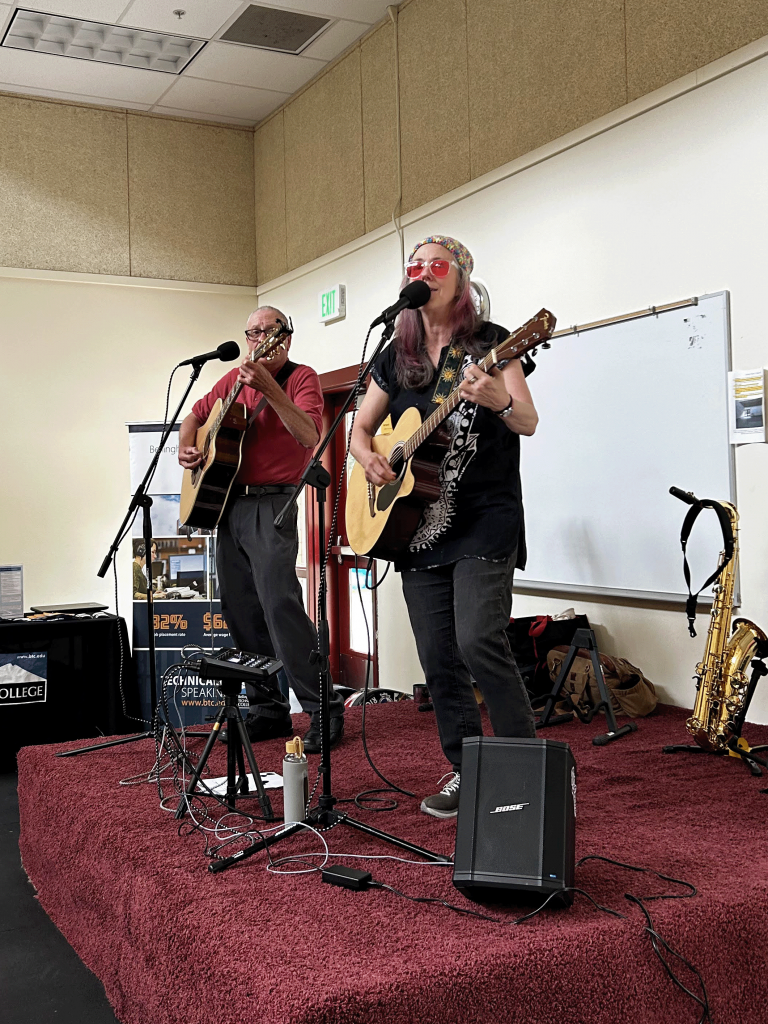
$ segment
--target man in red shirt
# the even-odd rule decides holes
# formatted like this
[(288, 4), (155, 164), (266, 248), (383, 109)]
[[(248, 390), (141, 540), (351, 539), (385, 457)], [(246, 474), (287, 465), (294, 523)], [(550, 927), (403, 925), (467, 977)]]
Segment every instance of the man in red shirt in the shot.
[[(225, 398), (237, 380), (245, 385), (237, 399), (245, 404), (249, 425), (243, 438), (241, 463), (217, 532), (217, 567), (223, 614), (238, 649), (279, 658), (302, 708), (311, 714), (311, 726), (305, 737), (305, 749), (310, 753), (320, 752), (320, 699), (318, 667), (309, 660), (317, 645), (315, 629), (305, 611), (301, 589), (295, 571), (298, 544), (297, 513), (278, 531), (273, 521), (305, 469), (321, 436), (323, 397), (317, 373), (307, 365), (294, 364), (288, 359), (291, 337), (269, 355), (252, 362), (248, 357), (222, 378), (181, 423), (179, 439), (179, 463), (192, 470), (203, 458), (195, 445), (196, 431), (207, 419), (217, 398)], [(245, 724), (252, 741), (293, 734), (287, 703), (280, 710), (252, 704)], [(245, 332), (250, 353), (280, 321), (288, 319), (275, 307), (263, 306), (250, 315)], [(343, 701), (334, 692), (330, 709), (331, 744), (338, 742), (343, 732)]]

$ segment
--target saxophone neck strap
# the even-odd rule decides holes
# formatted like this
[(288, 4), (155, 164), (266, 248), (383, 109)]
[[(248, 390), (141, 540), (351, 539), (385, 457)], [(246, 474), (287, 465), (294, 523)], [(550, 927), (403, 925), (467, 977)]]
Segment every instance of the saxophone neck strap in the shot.
[[(683, 565), (685, 581), (688, 588), (688, 597), (686, 603), (686, 610), (689, 632), (692, 638), (696, 636), (694, 624), (696, 618), (698, 597), (703, 590), (718, 579), (733, 557), (735, 548), (735, 540), (731, 518), (727, 510), (721, 502), (708, 499), (704, 499), (692, 504), (685, 517), (681, 531), (681, 543), (683, 554)], [(723, 537), (723, 554), (717, 567), (694, 595), (691, 590), (691, 580), (690, 569), (687, 558), (687, 544), (694, 523), (703, 508), (712, 508), (718, 517)]]

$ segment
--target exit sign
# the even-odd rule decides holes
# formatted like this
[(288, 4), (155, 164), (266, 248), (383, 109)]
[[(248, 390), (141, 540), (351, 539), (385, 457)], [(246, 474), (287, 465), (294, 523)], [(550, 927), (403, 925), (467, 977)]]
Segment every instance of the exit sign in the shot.
[(320, 293), (319, 298), (319, 316), (320, 322), (327, 324), (343, 319), (346, 315), (346, 285), (338, 284)]

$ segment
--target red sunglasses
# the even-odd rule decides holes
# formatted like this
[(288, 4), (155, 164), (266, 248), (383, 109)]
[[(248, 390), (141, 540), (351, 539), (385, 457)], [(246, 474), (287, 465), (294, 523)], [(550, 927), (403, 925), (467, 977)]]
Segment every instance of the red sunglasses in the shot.
[(407, 263), (405, 267), (406, 276), (410, 279), (415, 279), (421, 276), (424, 270), (428, 269), (434, 277), (439, 279), (447, 277), (451, 265), (458, 266), (455, 261), (443, 259), (434, 259), (429, 261), (417, 260), (413, 260)]

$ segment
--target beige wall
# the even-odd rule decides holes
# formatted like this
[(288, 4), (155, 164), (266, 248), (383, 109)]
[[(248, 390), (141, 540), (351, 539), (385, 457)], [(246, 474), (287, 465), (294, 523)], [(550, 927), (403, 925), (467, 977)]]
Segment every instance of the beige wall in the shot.
[(395, 27), (386, 20), (255, 131), (257, 165), (264, 169), (267, 151), (275, 155), (256, 187), (256, 219), (260, 227), (258, 280), (261, 285), (387, 223), (398, 200), (395, 74), (399, 76), (403, 191), (401, 213), (409, 212), (463, 184), (699, 68), (768, 33), (768, 4), (763, 0), (408, 0), (399, 7), (397, 37), (399, 60), (395, 60)]
[(256, 282), (256, 254), (253, 197), (253, 132), (240, 129), (0, 94), (0, 266), (251, 286)]
[[(0, 94), (0, 266), (242, 285), (268, 282), (387, 223), (398, 204), (398, 170), (402, 178), (401, 213), (408, 212), (768, 33), (768, 4), (760, 0), (407, 0), (397, 10), (397, 29), (388, 18), (255, 130)], [(400, 94), (401, 143), (396, 132), (398, 82)]]
[[(95, 576), (125, 514), (130, 494), (127, 421), (163, 420), (167, 379), (173, 366), (186, 357), (212, 349), (228, 338), (241, 339), (245, 322), (255, 303), (255, 289), (199, 285), (144, 285), (125, 279), (30, 273), (0, 271), (0, 376), (3, 392), (4, 480), (0, 512), (0, 564), (24, 563), (25, 606), (97, 599), (113, 607), (114, 587), (111, 572), (104, 581)], [(130, 541), (126, 541), (119, 557), (122, 615), (130, 616)], [(206, 365), (190, 399), (195, 401), (230, 367), (215, 361)], [(189, 375), (181, 369), (174, 379), (171, 409), (179, 402)]]

